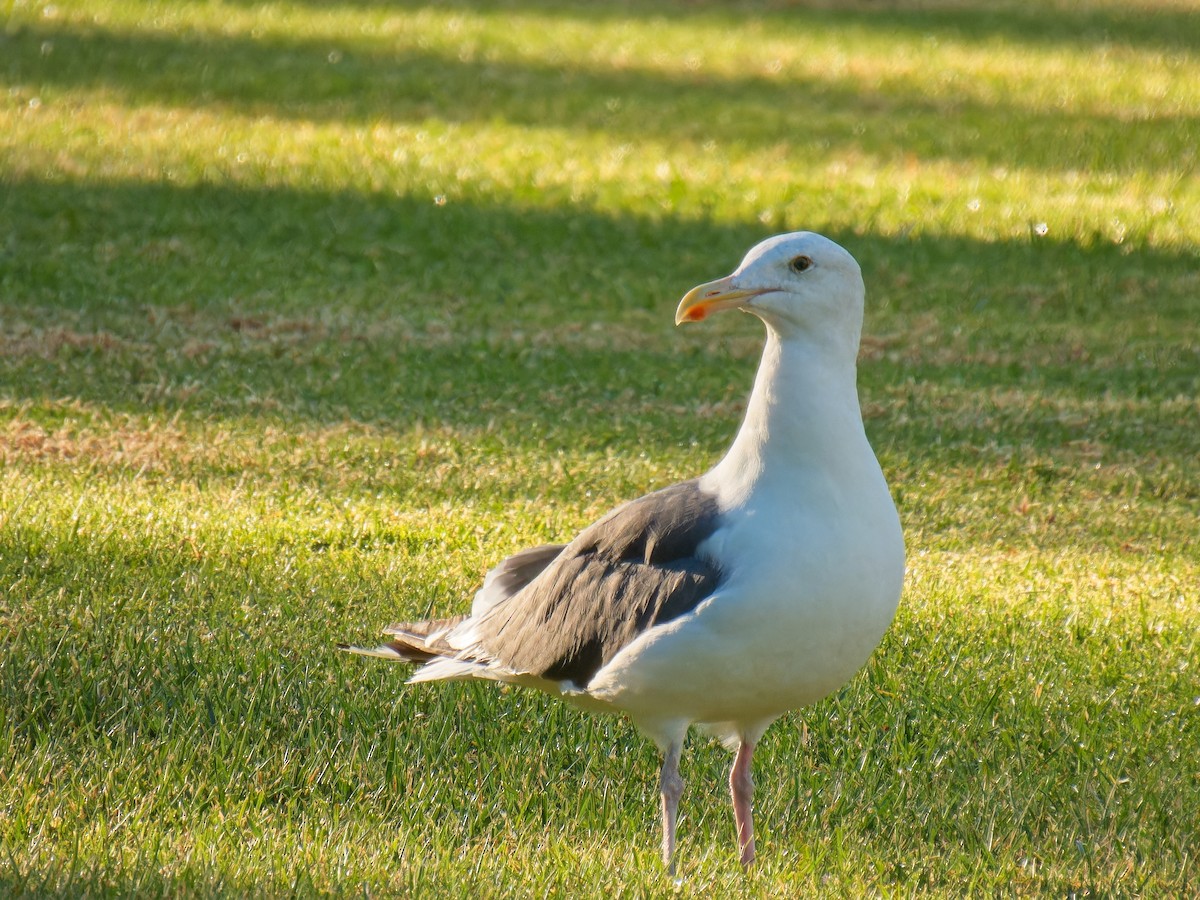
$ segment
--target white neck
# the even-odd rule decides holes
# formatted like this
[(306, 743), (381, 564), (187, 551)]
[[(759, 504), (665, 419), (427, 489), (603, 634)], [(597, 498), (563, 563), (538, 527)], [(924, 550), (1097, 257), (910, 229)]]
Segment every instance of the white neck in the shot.
[(794, 482), (797, 471), (839, 473), (866, 463), (878, 469), (865, 436), (856, 388), (856, 358), (844, 347), (815, 340), (804, 332), (783, 339), (769, 324), (767, 339), (744, 421), (729, 451), (705, 479), (716, 487), (725, 505), (739, 504), (759, 485), (771, 490)]

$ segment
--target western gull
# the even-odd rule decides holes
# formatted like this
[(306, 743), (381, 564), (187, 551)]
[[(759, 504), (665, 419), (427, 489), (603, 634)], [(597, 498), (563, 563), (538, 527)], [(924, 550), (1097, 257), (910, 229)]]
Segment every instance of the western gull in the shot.
[(881, 469), (864, 433), (856, 386), (856, 366), (865, 292), (859, 265), (845, 249), (819, 234), (801, 232), (774, 236), (752, 248), (732, 275), (691, 289), (677, 306), (676, 324), (701, 320), (719, 310), (739, 309), (756, 315), (767, 326), (765, 347), (742, 425), (726, 455), (706, 474), (625, 503), (582, 531), (571, 543), (533, 547), (510, 556), (488, 572), (468, 615), (391, 625), (389, 642), (374, 648), (338, 646), (365, 655), (424, 664), (408, 682), (481, 678), (534, 687), (588, 709), (624, 712), (662, 751), (661, 784), (664, 864), (674, 874), (677, 809), (684, 786), (678, 769), (683, 742), (692, 724), (713, 734), (735, 753), (729, 780), (742, 865), (754, 861), (751, 761), (754, 748), (770, 724), (785, 712), (813, 703), (845, 684), (868, 659), (895, 615), (904, 575), (904, 544), (899, 520)]

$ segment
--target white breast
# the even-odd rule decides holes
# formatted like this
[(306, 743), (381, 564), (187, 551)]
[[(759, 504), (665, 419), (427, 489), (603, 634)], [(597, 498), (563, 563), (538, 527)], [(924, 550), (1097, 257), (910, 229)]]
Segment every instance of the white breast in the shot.
[[(639, 723), (674, 716), (674, 721), (756, 723), (813, 702), (843, 685), (865, 663), (895, 615), (904, 574), (904, 546), (899, 520), (882, 472), (864, 434), (854, 386), (853, 366), (839, 371), (802, 350), (769, 343), (743, 427), (726, 457), (700, 483), (719, 498), (725, 522), (699, 549), (702, 554), (717, 561), (726, 576), (719, 590), (689, 615), (650, 630), (621, 651), (588, 685), (587, 693), (626, 711)], [(778, 390), (781, 380), (802, 380), (808, 390)]]
[(856, 514), (825, 517), (800, 507), (786, 515), (773, 504), (771, 515), (753, 505), (732, 514), (728, 526), (715, 533), (706, 550), (718, 558), (738, 561), (719, 591), (689, 615), (648, 632), (620, 653), (588, 686), (588, 693), (630, 713), (636, 720), (669, 714), (695, 722), (755, 722), (812, 703), (844, 684), (866, 661), (895, 615), (903, 577), (903, 542), (895, 510), (884, 487), (873, 503), (857, 505)]

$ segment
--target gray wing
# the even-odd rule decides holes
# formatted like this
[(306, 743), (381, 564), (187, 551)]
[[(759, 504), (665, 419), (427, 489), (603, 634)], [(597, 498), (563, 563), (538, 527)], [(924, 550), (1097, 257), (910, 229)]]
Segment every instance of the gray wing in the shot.
[(564, 550), (566, 545), (555, 544), (538, 546), (520, 551), (504, 559), (486, 574), (483, 585), (476, 594), (471, 611), (472, 616), (481, 617), (498, 604), (508, 599), (525, 587), (545, 569)]
[(518, 591), (487, 606), (473, 621), (477, 648), (509, 670), (584, 686), (615, 654), (647, 628), (685, 614), (714, 592), (722, 578), (716, 562), (698, 556), (697, 547), (720, 526), (717, 501), (692, 480), (653, 493), (620, 507), (582, 532), (574, 541), (544, 563), (545, 568)]
[[(459, 615), (447, 618), (395, 623), (384, 629), (384, 634), (392, 635), (395, 639), (380, 647), (364, 648), (339, 643), (339, 648), (366, 654), (423, 663), (441, 657), (454, 656), (457, 652), (446, 640), (448, 634), (465, 621), (469, 616)], [(486, 574), (483, 585), (476, 594), (470, 616), (482, 616), (495, 606), (507, 600), (530, 583), (561, 553), (565, 545), (540, 545), (520, 551), (506, 558)]]

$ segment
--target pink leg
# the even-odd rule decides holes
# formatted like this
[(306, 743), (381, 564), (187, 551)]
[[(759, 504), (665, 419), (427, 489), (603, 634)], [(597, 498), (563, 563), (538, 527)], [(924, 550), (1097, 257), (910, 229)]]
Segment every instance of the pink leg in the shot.
[(753, 743), (743, 740), (737, 752), (730, 775), (730, 783), (740, 855), (741, 864), (747, 867), (753, 863), (756, 854), (753, 827), (752, 807), (753, 785), (751, 774), (751, 763), (754, 747)]
[(660, 779), (663, 820), (663, 835), (662, 850), (664, 863), (670, 876), (675, 874), (674, 858), (678, 805), (685, 785), (678, 771), (683, 742), (675, 742), (670, 745), (664, 755)]

